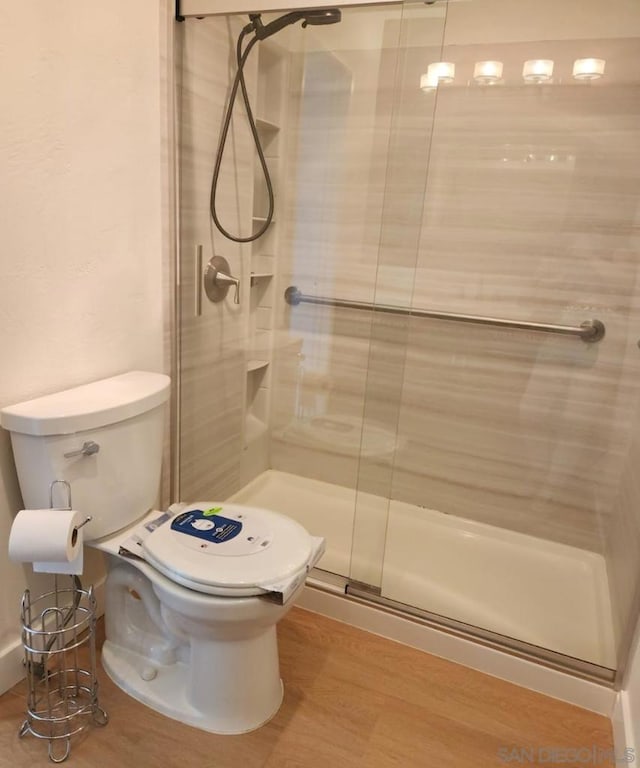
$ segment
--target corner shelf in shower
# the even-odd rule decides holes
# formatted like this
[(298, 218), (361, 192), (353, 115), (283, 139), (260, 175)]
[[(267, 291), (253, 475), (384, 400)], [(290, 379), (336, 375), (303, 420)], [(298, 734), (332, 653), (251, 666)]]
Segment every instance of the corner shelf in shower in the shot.
[(260, 138), (265, 159), (273, 161), (270, 165), (270, 171), (273, 171), (273, 165), (276, 164), (280, 153), (280, 126), (276, 123), (265, 118), (256, 118), (255, 123)]
[(276, 123), (267, 119), (260, 117), (255, 118), (256, 129), (275, 133), (280, 130), (280, 126)]
[(252, 287), (258, 282), (262, 280), (267, 280), (273, 277), (273, 273), (269, 272), (251, 272), (250, 279), (250, 283)]
[(246, 369), (247, 373), (251, 373), (255, 371), (261, 370), (269, 366), (270, 362), (265, 360), (260, 360), (257, 359), (253, 360), (248, 360), (246, 364)]

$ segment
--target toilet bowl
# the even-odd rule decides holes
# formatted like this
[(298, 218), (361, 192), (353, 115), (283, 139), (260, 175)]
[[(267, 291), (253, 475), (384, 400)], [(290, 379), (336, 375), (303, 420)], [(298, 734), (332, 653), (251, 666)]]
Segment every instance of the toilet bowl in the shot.
[(322, 554), (324, 544), (291, 519), (268, 510), (212, 501), (172, 505), (166, 513), (152, 509), (160, 479), (164, 408), (169, 392), (169, 378), (160, 374), (132, 372), (2, 409), (0, 423), (10, 431), (17, 471), (26, 508), (47, 508), (51, 484), (59, 479), (70, 483), (74, 507), (92, 516), (85, 535), (88, 544), (106, 553), (107, 569), (105, 612), (106, 639), (102, 651), (102, 664), (114, 682), (139, 701), (172, 718), (214, 733), (237, 734), (255, 729), (276, 715), (284, 694), (279, 672), (276, 624), (289, 610), (303, 587), (306, 574)]

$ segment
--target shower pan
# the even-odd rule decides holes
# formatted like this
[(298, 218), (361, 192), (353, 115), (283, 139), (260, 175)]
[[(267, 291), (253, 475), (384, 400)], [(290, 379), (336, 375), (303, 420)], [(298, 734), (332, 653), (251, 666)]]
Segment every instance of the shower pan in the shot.
[[(180, 205), (178, 368), (180, 388), (177, 473), (180, 497), (225, 499), (280, 510), (328, 541), (314, 581), (437, 628), (609, 685), (621, 674), (640, 604), (640, 496), (634, 470), (640, 451), (637, 237), (638, 105), (640, 13), (615, 0), (616, 11), (603, 20), (599, 3), (585, 3), (580, 17), (557, 18), (557, 1), (523, 0), (516, 15), (510, 0), (437, 0), (246, 15), (204, 15), (178, 25)], [(240, 304), (202, 300), (202, 258), (224, 257), (240, 285)], [(250, 29), (256, 40), (252, 56), (239, 54), (238, 37)], [(593, 77), (582, 76), (587, 55), (600, 63)], [(231, 239), (213, 225), (210, 206), (215, 200), (215, 212)], [(529, 74), (550, 60), (552, 76)], [(252, 108), (232, 104), (239, 88)]]

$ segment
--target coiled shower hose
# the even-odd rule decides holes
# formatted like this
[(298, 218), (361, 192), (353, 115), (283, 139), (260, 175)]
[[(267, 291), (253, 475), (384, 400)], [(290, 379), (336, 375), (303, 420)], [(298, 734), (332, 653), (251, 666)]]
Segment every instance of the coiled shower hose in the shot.
[[(256, 126), (247, 91), (243, 73), (244, 66), (253, 47), (259, 41), (257, 36), (250, 40), (244, 51), (242, 49), (244, 39), (247, 34), (253, 30), (253, 25), (247, 25), (241, 32), (237, 41), (236, 52), (237, 70), (234, 80), (225, 116), (216, 156), (212, 180), (210, 198), (210, 209), (213, 220), (217, 228), (226, 238), (239, 243), (247, 243), (255, 241), (265, 234), (273, 219), (274, 207), (274, 193), (271, 179)], [(239, 86), (241, 89), (249, 124), (265, 180), (268, 194), (268, 208), (266, 220), (260, 230), (247, 237), (236, 236), (230, 233), (220, 222), (216, 207), (216, 197), (222, 160), (232, 117), (233, 109)]]

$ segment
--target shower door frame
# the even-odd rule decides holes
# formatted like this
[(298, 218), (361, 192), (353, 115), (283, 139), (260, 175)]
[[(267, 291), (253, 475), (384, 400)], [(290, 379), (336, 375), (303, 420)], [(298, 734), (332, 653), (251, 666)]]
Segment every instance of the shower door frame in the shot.
[(195, 17), (200, 18), (209, 16), (263, 12), (279, 12), (311, 7), (314, 9), (353, 6), (401, 5), (405, 0), (375, 0), (367, 2), (366, 0), (342, 0), (338, 2), (331, 0), (315, 0), (309, 5), (302, 4), (297, 0), (281, 0), (277, 3), (270, 0), (255, 0), (251, 3), (244, 4), (235, 0), (176, 0), (176, 19), (181, 21), (186, 18)]

